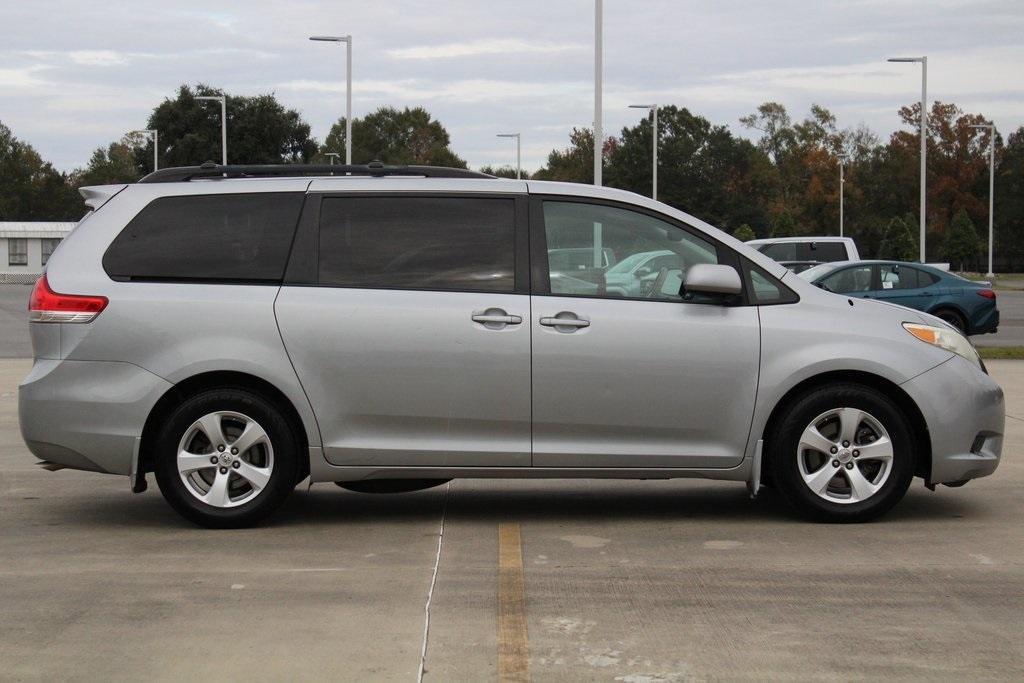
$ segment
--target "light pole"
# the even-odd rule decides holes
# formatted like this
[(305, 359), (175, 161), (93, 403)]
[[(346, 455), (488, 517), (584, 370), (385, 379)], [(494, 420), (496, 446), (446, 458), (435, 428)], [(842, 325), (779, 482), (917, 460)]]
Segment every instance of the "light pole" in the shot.
[(996, 129), (993, 122), (985, 124), (973, 125), (971, 127), (977, 129), (985, 129), (989, 131), (990, 137), (989, 163), (990, 169), (989, 198), (989, 213), (988, 220), (989, 224), (988, 237), (988, 270), (985, 277), (994, 277), (993, 268), (993, 232), (994, 210), (994, 162), (995, 140)]
[(497, 137), (502, 138), (514, 138), (516, 141), (516, 179), (521, 179), (521, 133), (509, 133), (507, 134), (498, 134)]
[(346, 165), (352, 165), (352, 35), (346, 35), (344, 36), (311, 36), (308, 40), (315, 41), (341, 43), (346, 43), (346, 123), (345, 127), (346, 141)]
[(227, 166), (227, 145), (226, 98), (224, 94), (216, 96), (196, 96), (196, 100), (213, 101), (219, 101), (221, 108), (221, 132), (222, 154), (222, 165)]
[(341, 156), (337, 153), (333, 152), (328, 152), (324, 155), (330, 158), (330, 165), (335, 165), (335, 160)]
[(926, 263), (926, 183), (927, 119), (927, 56), (911, 57), (889, 58), (888, 62), (911, 63), (920, 63), (922, 67), (922, 90), (920, 112), (920, 210), (920, 263)]
[(130, 134), (145, 134), (150, 136), (153, 142), (154, 148), (154, 171), (158, 170), (158, 132), (155, 128), (150, 130), (141, 130), (131, 131)]
[(595, 0), (595, 48), (594, 67), (595, 71), (594, 110), (594, 183), (597, 187), (602, 185), (603, 147), (602, 112), (603, 47), (603, 0)]
[(845, 184), (844, 171), (844, 165), (847, 159), (846, 155), (841, 154), (838, 158), (839, 162), (839, 190), (840, 194), (839, 199), (839, 236), (843, 238), (844, 232), (844, 188)]
[(657, 103), (650, 105), (629, 105), (630, 108), (648, 109), (651, 113), (653, 130), (652, 157), (652, 199), (657, 200), (657, 180), (658, 158), (658, 119), (657, 117), (658, 107)]

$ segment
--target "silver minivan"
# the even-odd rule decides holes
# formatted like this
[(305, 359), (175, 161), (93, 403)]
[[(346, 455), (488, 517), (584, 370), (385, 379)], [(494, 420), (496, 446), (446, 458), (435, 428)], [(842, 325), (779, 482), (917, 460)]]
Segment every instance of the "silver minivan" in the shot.
[[(999, 462), (1004, 428), (1003, 395), (969, 341), (938, 319), (906, 308), (832, 294), (805, 282), (762, 254), (692, 216), (631, 193), (586, 185), (498, 179), (458, 169), (411, 167), (207, 166), (157, 171), (136, 184), (83, 189), (92, 211), (53, 254), (31, 297), (29, 316), (35, 361), (19, 392), (21, 430), (29, 449), (48, 465), (128, 476), (133, 491), (144, 491), (151, 472), (169, 504), (192, 522), (215, 527), (245, 526), (265, 517), (305, 478), (367, 492), (409, 491), (461, 477), (711, 478), (776, 488), (799, 512), (824, 521), (861, 521), (880, 515), (899, 501), (916, 475), (931, 488), (992, 474)], [(634, 261), (649, 265), (613, 273), (610, 264)]]

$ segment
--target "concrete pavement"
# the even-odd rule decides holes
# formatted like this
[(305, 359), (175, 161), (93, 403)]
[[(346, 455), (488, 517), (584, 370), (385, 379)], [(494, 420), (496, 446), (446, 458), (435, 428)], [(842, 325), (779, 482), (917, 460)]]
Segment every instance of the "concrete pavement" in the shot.
[[(815, 525), (798, 520), (771, 494), (750, 502), (742, 485), (715, 482), (465, 481), (419, 493), (377, 496), (347, 492), (327, 484), (298, 490), (267, 526), (247, 531), (208, 531), (186, 524), (165, 505), (156, 489), (132, 496), (124, 478), (69, 471), (49, 473), (36, 468), (17, 431), (16, 383), (29, 367), (27, 361), (0, 362), (0, 680), (245, 679), (415, 680), (419, 671), (426, 599), (436, 567), (424, 680), (495, 680), (500, 672), (526, 674), (534, 680), (597, 680), (642, 681), (808, 679), (1021, 679), (1024, 675), (1024, 645), (1019, 637), (1024, 611), (1024, 462), (1024, 362), (992, 361), (988, 366), (1007, 392), (1009, 418), (1004, 460), (995, 475), (960, 488), (927, 492), (918, 480), (902, 503), (879, 523), (844, 526)], [(445, 523), (439, 563), (437, 551), (442, 515)]]

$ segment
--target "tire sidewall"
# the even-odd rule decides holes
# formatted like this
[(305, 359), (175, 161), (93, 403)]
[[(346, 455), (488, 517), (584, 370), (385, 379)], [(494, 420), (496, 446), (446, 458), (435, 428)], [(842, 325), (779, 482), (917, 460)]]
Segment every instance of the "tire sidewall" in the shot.
[[(228, 528), (251, 525), (261, 520), (278, 507), (294, 486), (298, 462), (297, 453), (297, 440), (287, 420), (273, 404), (261, 396), (245, 389), (224, 388), (204, 391), (182, 402), (168, 417), (158, 432), (155, 448), (155, 475), (161, 492), (170, 505), (181, 515), (199, 525), (216, 528)], [(237, 507), (219, 508), (208, 505), (194, 497), (187, 489), (179, 474), (177, 464), (177, 448), (186, 430), (201, 416), (218, 411), (233, 411), (253, 418), (266, 432), (272, 445), (274, 457), (273, 468), (268, 485), (253, 499)]]
[[(840, 522), (856, 522), (869, 520), (888, 511), (904, 496), (914, 476), (916, 452), (914, 439), (907, 420), (896, 404), (875, 389), (858, 385), (846, 384), (812, 390), (799, 399), (788, 409), (776, 432), (771, 449), (771, 468), (775, 482), (788, 500), (803, 514), (823, 521)], [(864, 501), (846, 504), (825, 500), (810, 490), (804, 482), (799, 470), (797, 451), (803, 430), (818, 416), (830, 410), (844, 407), (852, 407), (866, 411), (879, 421), (888, 433), (893, 445), (893, 458), (889, 475), (879, 492)]]

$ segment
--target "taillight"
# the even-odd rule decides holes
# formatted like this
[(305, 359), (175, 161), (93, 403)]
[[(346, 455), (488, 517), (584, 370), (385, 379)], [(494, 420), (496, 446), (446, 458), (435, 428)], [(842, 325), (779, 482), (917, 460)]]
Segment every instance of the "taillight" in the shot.
[(30, 322), (51, 323), (88, 323), (95, 319), (107, 305), (108, 299), (102, 296), (87, 296), (55, 293), (49, 285), (45, 274), (37, 280), (29, 301), (29, 318)]
[(996, 294), (993, 290), (989, 289), (979, 289), (981, 290), (976, 290), (976, 294), (984, 298), (995, 300), (996, 298)]

